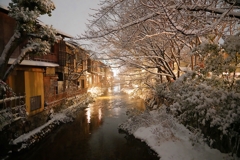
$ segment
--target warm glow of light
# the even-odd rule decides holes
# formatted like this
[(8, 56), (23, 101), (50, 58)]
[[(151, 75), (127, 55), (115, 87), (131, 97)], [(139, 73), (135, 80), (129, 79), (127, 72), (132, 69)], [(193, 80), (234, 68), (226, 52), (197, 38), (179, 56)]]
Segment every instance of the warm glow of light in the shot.
[(131, 85), (135, 88), (138, 88), (138, 85), (134, 84), (136, 85), (133, 84)]
[(119, 71), (119, 69), (114, 68), (113, 70), (112, 68), (113, 74), (113, 76), (116, 77), (118, 75)]
[(124, 88), (123, 91), (128, 94), (131, 95), (134, 91), (134, 89), (130, 89)]
[(91, 93), (93, 95), (101, 95), (102, 93), (102, 92), (101, 88), (97, 87), (93, 87), (88, 89), (88, 93)]
[(97, 99), (116, 99), (121, 98), (121, 96), (113, 95), (109, 96), (105, 96), (97, 97)]
[(120, 84), (115, 86), (114, 85), (113, 91), (116, 92), (120, 92)]
[(111, 93), (112, 91), (112, 89), (110, 88), (108, 88), (108, 92)]

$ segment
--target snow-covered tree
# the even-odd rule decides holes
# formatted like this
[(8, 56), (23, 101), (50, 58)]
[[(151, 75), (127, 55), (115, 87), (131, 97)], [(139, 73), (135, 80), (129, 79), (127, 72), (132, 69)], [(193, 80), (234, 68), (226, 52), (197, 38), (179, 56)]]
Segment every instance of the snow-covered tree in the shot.
[[(12, 0), (8, 7), (9, 11), (9, 16), (13, 18), (16, 22), (16, 27), (12, 36), (8, 42), (5, 46), (0, 56), (0, 79), (4, 81), (6, 80), (8, 76), (11, 72), (24, 58), (28, 54), (46, 54), (50, 52), (51, 45), (61, 37), (56, 36), (56, 31), (50, 26), (44, 25), (38, 21), (38, 17), (41, 15), (47, 14), (51, 17), (51, 13), (55, 8), (54, 3), (50, 0)], [(24, 47), (21, 48), (21, 52), (13, 63), (9, 68), (8, 62), (15, 49), (24, 43)]]
[[(237, 28), (237, 23), (239, 20), (239, 3), (234, 1), (213, 0), (147, 0), (124, 0), (122, 1), (115, 0), (111, 1), (102, 1), (102, 6), (94, 16), (93, 14), (94, 19), (90, 21), (89, 30), (80, 39), (84, 38), (91, 39), (105, 49), (104, 56), (108, 55), (108, 59), (116, 60), (122, 67), (124, 65), (146, 71), (151, 74), (153, 79), (160, 81), (164, 76), (169, 82), (179, 76), (180, 66), (180, 61), (186, 50), (190, 50), (202, 43), (203, 39), (211, 37), (211, 41), (218, 42), (223, 35), (232, 34)], [(178, 71), (177, 75), (172, 71), (176, 68)]]
[[(173, 83), (159, 83), (155, 86), (151, 86), (160, 100), (164, 100), (171, 110), (173, 114), (177, 116), (180, 121), (185, 124), (190, 125), (197, 129), (202, 129), (206, 135), (215, 140), (221, 141), (221, 137), (231, 137), (233, 132), (237, 132), (237, 136), (239, 136), (239, 103), (240, 99), (239, 94), (239, 80), (235, 76), (235, 72), (239, 62), (239, 27), (240, 13), (239, 15), (240, 3), (236, 0), (120, 0), (103, 0), (102, 7), (94, 16), (94, 20), (90, 22), (89, 29), (82, 38), (92, 39), (103, 47), (109, 49), (104, 52), (111, 59), (117, 60), (121, 64), (118, 66), (126, 66), (129, 70), (135, 68), (137, 72), (131, 74), (132, 78), (131, 80), (140, 84), (149, 77), (157, 82), (161, 82), (160, 80), (162, 76), (166, 76), (169, 81), (176, 79)], [(192, 53), (186, 58), (191, 58), (195, 56), (202, 61), (202, 67), (196, 63), (191, 65), (194, 71), (188, 72), (179, 78), (176, 74), (173, 69), (175, 67), (179, 68), (181, 62), (186, 52)], [(232, 74), (232, 79), (225, 78), (224, 73)], [(239, 146), (239, 141), (232, 145)], [(141, 74), (140, 70), (145, 70), (144, 74)], [(236, 148), (231, 151), (236, 153)], [(172, 63), (177, 64), (173, 67)]]

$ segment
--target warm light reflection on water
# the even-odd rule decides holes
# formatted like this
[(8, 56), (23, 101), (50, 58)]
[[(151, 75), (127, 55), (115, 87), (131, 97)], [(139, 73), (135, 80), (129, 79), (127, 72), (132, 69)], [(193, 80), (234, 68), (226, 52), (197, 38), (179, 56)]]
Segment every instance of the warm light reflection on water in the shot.
[(90, 107), (86, 109), (87, 113), (86, 111), (87, 118), (87, 122), (90, 123), (91, 123), (91, 108)]
[(102, 111), (100, 107), (98, 110), (98, 116), (99, 122), (102, 118)]
[(105, 96), (97, 97), (97, 99), (120, 99), (122, 97), (118, 95), (108, 95), (110, 96)]
[(104, 95), (96, 99), (94, 103), (89, 104), (87, 108), (80, 111), (74, 121), (63, 126), (54, 133), (47, 137), (46, 141), (45, 141), (35, 149), (32, 150), (23, 155), (17, 155), (13, 159), (36, 160), (50, 160), (55, 159), (59, 160), (66, 159), (77, 160), (81, 159), (86, 160), (132, 160), (136, 159), (139, 160), (158, 160), (159, 157), (152, 155), (149, 149), (146, 145), (124, 133), (120, 132), (118, 128), (119, 124), (123, 123), (128, 118), (126, 114), (127, 110), (130, 109), (135, 108), (141, 111), (145, 111), (145, 106), (143, 100), (137, 99), (132, 99), (126, 94), (120, 92), (120, 84), (115, 87), (112, 87), (104, 93)]

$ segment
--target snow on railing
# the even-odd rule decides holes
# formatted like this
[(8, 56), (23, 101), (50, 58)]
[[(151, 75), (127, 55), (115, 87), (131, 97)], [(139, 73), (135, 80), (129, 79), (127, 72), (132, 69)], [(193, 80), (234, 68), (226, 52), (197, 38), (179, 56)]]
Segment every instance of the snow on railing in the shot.
[(0, 99), (0, 131), (6, 126), (12, 123), (13, 122), (26, 117), (26, 113), (25, 96), (13, 96), (15, 97), (3, 98), (5, 99)]

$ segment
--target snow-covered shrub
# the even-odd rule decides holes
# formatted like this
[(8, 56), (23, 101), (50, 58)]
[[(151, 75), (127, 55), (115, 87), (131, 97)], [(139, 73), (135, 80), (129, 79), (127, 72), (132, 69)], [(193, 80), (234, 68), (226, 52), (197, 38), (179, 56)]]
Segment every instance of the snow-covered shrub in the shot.
[(140, 113), (139, 111), (135, 110), (128, 110), (127, 114), (128, 114), (129, 119), (124, 123), (123, 123), (118, 127), (121, 129), (129, 133), (129, 134), (133, 134), (139, 127), (148, 127), (153, 124), (155, 123), (156, 119), (153, 118), (148, 111), (147, 111)]
[(194, 128), (190, 126), (187, 126), (189, 130), (190, 130), (192, 134), (190, 135), (189, 139), (191, 142), (193, 147), (195, 144), (204, 143), (203, 139), (204, 140), (205, 139), (203, 133), (202, 135), (202, 131), (198, 128)]
[(159, 95), (163, 94), (169, 98), (173, 99), (173, 103), (170, 107), (172, 112), (176, 115), (181, 122), (186, 123), (191, 123), (194, 127), (198, 127), (208, 125), (205, 123), (209, 123), (210, 127), (217, 127), (224, 134), (228, 134), (228, 129), (232, 127), (235, 123), (239, 123), (240, 117), (240, 93), (233, 91), (229, 91), (221, 88), (215, 87), (209, 85), (209, 78), (205, 81), (199, 76), (196, 73), (192, 72), (184, 75), (177, 80), (173, 83), (168, 86), (168, 91), (161, 90), (161, 86), (158, 91)]
[[(222, 151), (237, 153), (230, 147), (239, 146), (237, 142), (232, 143), (231, 139), (228, 140), (228, 137), (239, 137), (240, 117), (240, 93), (234, 88), (239, 88), (238, 84), (234, 83), (232, 90), (226, 88), (226, 86), (221, 83), (217, 85), (220, 80), (218, 79), (211, 79), (207, 78), (205, 79), (197, 74), (196, 72), (192, 72), (184, 75), (177, 80), (171, 84), (169, 84), (167, 89), (163, 87), (159, 87), (158, 90), (159, 95), (163, 95), (167, 99), (171, 99), (172, 103), (169, 107), (170, 108), (170, 112), (174, 114), (177, 119), (186, 126), (190, 126), (201, 132), (195, 132), (198, 134), (193, 134), (192, 140), (193, 144), (198, 143), (198, 137), (203, 133), (206, 139), (208, 144), (217, 147), (216, 144), (225, 147)], [(227, 145), (225, 144), (231, 143), (231, 144)]]
[[(175, 135), (175, 131), (179, 129), (176, 125), (176, 121), (170, 114), (166, 114), (166, 107), (167, 106), (163, 105), (157, 110), (157, 114), (151, 114), (151, 118), (152, 116), (154, 118), (156, 123), (154, 124), (158, 124), (157, 126), (152, 129), (152, 133), (156, 136), (156, 139), (159, 144), (166, 141), (170, 140), (174, 141), (178, 139)], [(153, 113), (156, 113), (154, 110)]]
[(167, 128), (166, 126), (158, 125), (158, 126), (153, 129), (152, 128), (152, 132), (156, 137), (156, 139), (159, 145), (160, 144), (163, 142), (170, 140), (174, 141), (178, 139), (174, 136), (174, 132), (170, 129), (172, 128)]
[[(217, 139), (218, 141), (223, 139), (223, 137), (228, 137), (235, 132), (239, 137), (240, 133), (239, 129), (240, 125), (240, 82), (235, 76), (237, 66), (239, 62), (239, 44), (233, 39), (239, 39), (238, 35), (227, 38), (222, 46), (214, 45), (216, 44), (203, 44), (197, 52), (199, 56), (202, 56), (202, 60), (204, 60), (204, 68), (197, 68), (197, 70), (187, 72), (180, 77), (173, 83), (165, 83), (157, 85), (157, 95), (173, 102), (169, 106), (171, 111), (177, 118), (181, 122), (186, 125), (188, 125), (198, 130), (199, 129), (204, 133), (206, 137), (210, 135), (210, 139), (213, 138)], [(212, 75), (208, 75), (210, 71)]]

